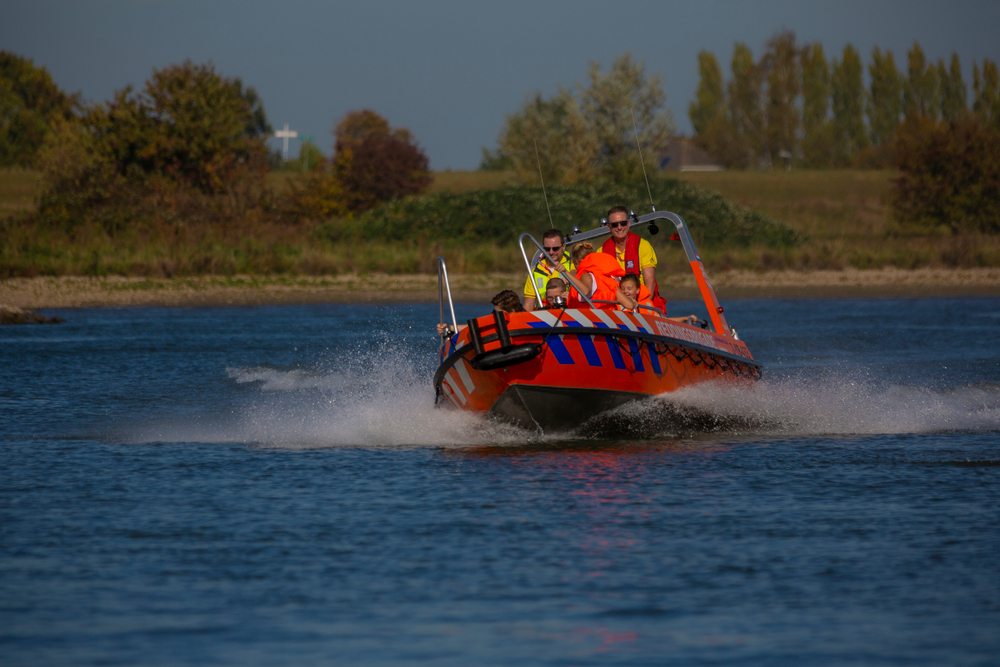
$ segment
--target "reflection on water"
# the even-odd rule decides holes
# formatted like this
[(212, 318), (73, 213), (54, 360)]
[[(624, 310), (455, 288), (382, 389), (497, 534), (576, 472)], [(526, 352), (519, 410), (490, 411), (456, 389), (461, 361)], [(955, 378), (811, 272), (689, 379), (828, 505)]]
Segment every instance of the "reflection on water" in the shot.
[(702, 452), (727, 451), (732, 447), (731, 439), (721, 440), (716, 436), (703, 434), (684, 439), (630, 441), (626, 439), (589, 439), (539, 440), (531, 443), (512, 445), (486, 445), (441, 449), (457, 456), (467, 455), (479, 457), (547, 457), (552, 460), (574, 460), (578, 455), (600, 460), (660, 454), (689, 454)]

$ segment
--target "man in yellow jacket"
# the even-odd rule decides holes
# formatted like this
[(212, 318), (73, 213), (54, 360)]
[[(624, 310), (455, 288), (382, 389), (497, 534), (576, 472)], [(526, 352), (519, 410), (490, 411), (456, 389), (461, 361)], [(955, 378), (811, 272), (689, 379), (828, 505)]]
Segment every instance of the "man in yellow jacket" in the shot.
[[(538, 293), (544, 298), (546, 291), (548, 280), (559, 275), (557, 268), (553, 266), (543, 257), (535, 268), (532, 274), (526, 281), (524, 289), (524, 299), (523, 306), (526, 311), (533, 311), (536, 306), (536, 294), (532, 286), (533, 280), (538, 289)], [(543, 233), (542, 244), (548, 254), (561, 263), (563, 268), (570, 272), (575, 271), (575, 267), (567, 250), (563, 234), (560, 230), (553, 228)], [(543, 308), (545, 303), (537, 304), (538, 308)]]

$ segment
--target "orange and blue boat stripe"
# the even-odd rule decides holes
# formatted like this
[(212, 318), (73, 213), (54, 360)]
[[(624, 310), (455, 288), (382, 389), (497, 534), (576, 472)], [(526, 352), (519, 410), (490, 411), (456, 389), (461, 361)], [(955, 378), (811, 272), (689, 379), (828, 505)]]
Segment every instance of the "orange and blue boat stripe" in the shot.
[[(650, 372), (662, 376), (666, 367), (651, 345), (647, 345), (648, 354), (643, 355), (643, 342), (632, 338), (619, 339), (609, 331), (608, 335), (573, 333), (572, 329), (582, 327), (627, 331), (657, 335), (672, 335), (689, 339), (702, 345), (712, 345), (712, 335), (680, 328), (672, 323), (645, 317), (641, 314), (609, 309), (592, 310), (567, 309), (563, 311), (534, 311), (529, 318), (522, 319), (519, 324), (535, 329), (566, 327), (567, 332), (558, 334), (554, 332), (546, 337), (545, 345), (558, 365), (585, 365), (596, 368), (611, 366), (618, 370), (630, 370), (624, 355), (631, 357), (633, 372)], [(464, 388), (470, 395), (474, 388), (469, 369), (465, 362), (458, 362), (447, 374), (443, 382), (447, 390), (461, 400)], [(455, 348), (461, 346), (462, 335), (456, 333), (449, 342), (448, 349), (439, 350), (442, 358)], [(606, 357), (601, 350), (601, 345), (596, 336), (603, 338), (607, 351)], [(570, 335), (575, 343), (565, 342), (565, 335)], [(578, 344), (581, 352), (575, 351)]]
[[(528, 326), (534, 328), (543, 328), (563, 326), (567, 328), (582, 327), (628, 330), (647, 333), (649, 331), (648, 324), (642, 320), (646, 326), (639, 326), (631, 321), (623, 311), (592, 311), (598, 321), (591, 320), (575, 309), (569, 309), (558, 319), (551, 312), (539, 311), (532, 313), (541, 321), (527, 321)], [(602, 367), (604, 363), (601, 358), (592, 335), (575, 336), (590, 367)], [(560, 336), (549, 336), (546, 342), (559, 364), (575, 365), (576, 361)], [(609, 355), (615, 368), (621, 370), (627, 370), (625, 362), (618, 344), (611, 336), (603, 336)], [(631, 339), (627, 342), (636, 372), (647, 372), (642, 355), (640, 342)], [(650, 369), (657, 374), (662, 374), (662, 368), (656, 354), (648, 354)], [(608, 313), (614, 313), (621, 323), (615, 322)], [(564, 319), (567, 314), (570, 319)]]

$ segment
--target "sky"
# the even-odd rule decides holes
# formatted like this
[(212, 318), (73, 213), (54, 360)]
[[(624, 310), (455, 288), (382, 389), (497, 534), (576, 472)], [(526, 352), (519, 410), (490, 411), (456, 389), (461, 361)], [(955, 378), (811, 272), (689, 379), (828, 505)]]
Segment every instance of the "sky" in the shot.
[[(584, 80), (591, 61), (607, 68), (613, 59), (628, 51), (645, 63), (647, 74), (661, 75), (669, 107), (680, 132), (692, 132), (687, 110), (698, 84), (697, 55), (703, 49), (714, 53), (727, 74), (734, 43), (745, 41), (759, 58), (769, 37), (784, 28), (794, 31), (800, 43), (821, 42), (829, 60), (840, 55), (846, 43), (855, 45), (867, 65), (873, 47), (893, 50), (898, 66), (905, 67), (906, 53), (917, 40), (931, 61), (958, 53), (971, 95), (972, 62), (1000, 59), (1000, 1), (853, 0), (822, 1), (619, 0), (615, 2), (523, 0), (492, 2), (469, 0), (368, 0), (364, 2), (229, 0), (1, 0), (0, 46), (47, 68), (59, 86), (92, 102), (103, 102), (128, 83), (140, 89), (154, 70), (186, 60), (213, 63), (217, 71), (256, 89), (275, 130), (287, 123), (330, 155), (333, 125), (347, 112), (369, 107), (388, 119), (393, 127), (408, 127), (428, 155), (433, 170), (477, 168), (484, 147), (494, 148), (506, 116), (519, 110), (528, 96), (538, 91), (547, 96)], [(290, 141), (290, 154), (298, 154), (298, 140)]]

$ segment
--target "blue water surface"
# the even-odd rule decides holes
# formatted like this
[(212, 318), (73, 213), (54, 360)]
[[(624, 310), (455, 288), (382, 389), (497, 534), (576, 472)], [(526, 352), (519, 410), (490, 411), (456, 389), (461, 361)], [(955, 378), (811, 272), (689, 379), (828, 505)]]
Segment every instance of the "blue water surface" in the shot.
[[(78, 664), (293, 664), (590, 665), (735, 664), (996, 665), (1000, 643), (1000, 298), (954, 299), (732, 301), (725, 313), (766, 370), (756, 389), (699, 388), (624, 409), (617, 418), (624, 431), (544, 437), (433, 406), (437, 304), (61, 310), (65, 324), (0, 329), (0, 665)], [(462, 304), (458, 320), (488, 312), (488, 304)], [(699, 311), (694, 302), (670, 304), (674, 314)]]

